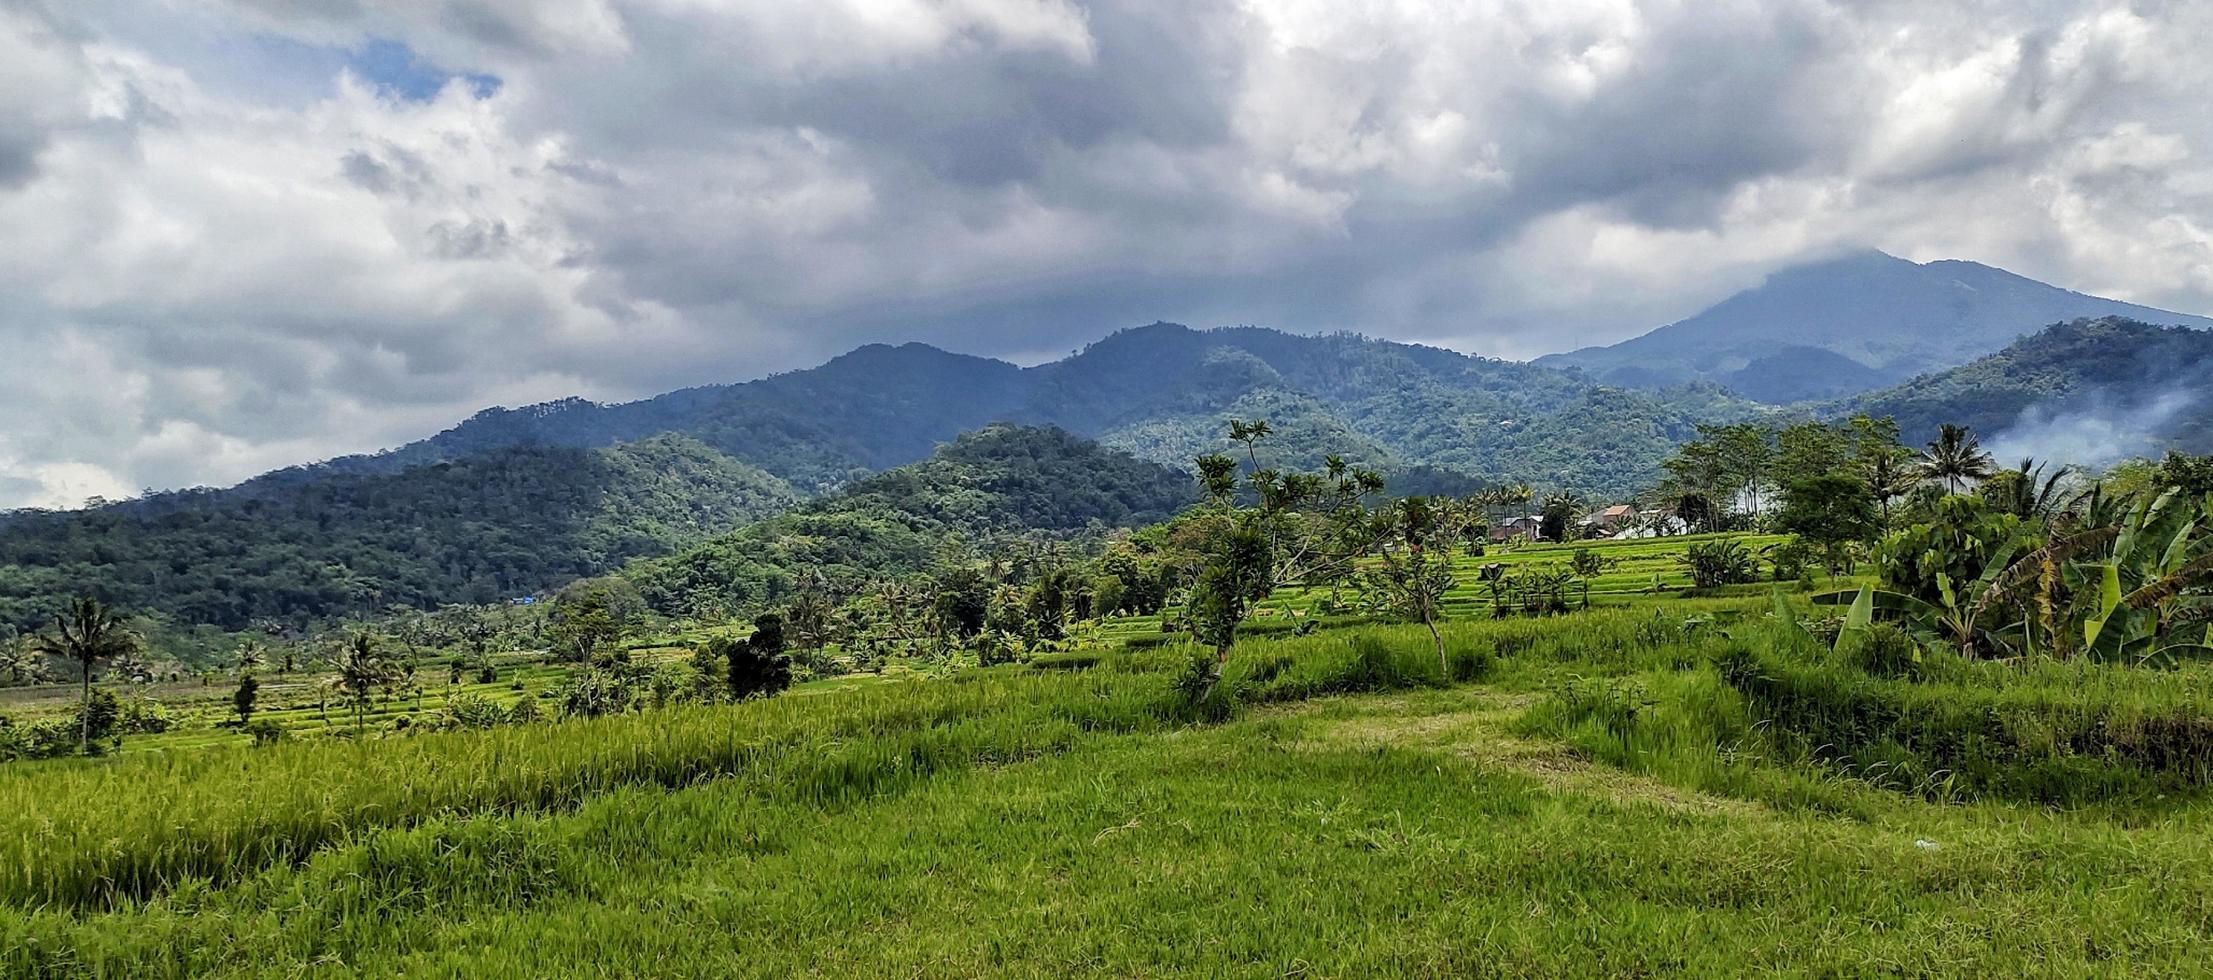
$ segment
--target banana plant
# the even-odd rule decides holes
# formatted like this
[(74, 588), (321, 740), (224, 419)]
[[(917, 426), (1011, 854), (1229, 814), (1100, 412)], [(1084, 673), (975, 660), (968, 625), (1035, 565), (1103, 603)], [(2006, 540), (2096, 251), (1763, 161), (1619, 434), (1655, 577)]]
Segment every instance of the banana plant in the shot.
[(1991, 628), (1983, 618), (1989, 607), (1971, 598), (1982, 595), (2010, 566), (2018, 545), (2010, 542), (2000, 547), (1975, 581), (1962, 590), (1948, 574), (1938, 573), (1939, 601), (1934, 603), (1905, 593), (1868, 587), (1815, 595), (1812, 601), (1823, 605), (1850, 605), (1845, 622), (1848, 631), (1856, 620), (1862, 633), (1877, 616), (1894, 621), (1925, 646), (1945, 645), (1969, 655), (2008, 655), (2016, 651), (2002, 630)]
[[(2213, 618), (2213, 598), (2202, 589), (2213, 582), (2213, 536), (2206, 533), (2207, 518), (2213, 514), (2213, 495), (2199, 502), (2170, 492), (2131, 507), (2112, 524), (2065, 535), (2020, 560), (1990, 584), (1976, 604), (1981, 607), (2020, 606), (2029, 612), (2008, 631), (2028, 650), (2066, 659), (2078, 652), (2094, 659), (2163, 664), (2213, 656), (2213, 635), (2186, 636), (2189, 625)], [(2033, 583), (2037, 589), (2032, 599), (2024, 603), (2008, 602)]]

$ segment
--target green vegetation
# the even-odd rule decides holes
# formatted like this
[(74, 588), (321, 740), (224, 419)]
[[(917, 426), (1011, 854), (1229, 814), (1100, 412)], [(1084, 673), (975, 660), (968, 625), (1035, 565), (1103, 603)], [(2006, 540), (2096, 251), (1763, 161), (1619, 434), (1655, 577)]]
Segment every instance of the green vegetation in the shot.
[(2213, 493), (2197, 492), (2213, 463), (2180, 454), (2097, 483), (2066, 467), (1997, 468), (1968, 429), (1948, 427), (1916, 454), (1886, 419), (1708, 427), (1679, 449), (1645, 507), (1598, 508), (1568, 487), (1499, 486), (1458, 497), (1386, 496), (1383, 476), (1334, 454), (1290, 466), (1284, 425), (1237, 420), (1190, 477), (1050, 429), (992, 426), (901, 467), (672, 555), (571, 582), (540, 604), (401, 610), (304, 638), (280, 630), (229, 645), (199, 682), (154, 679), (128, 621), (86, 597), (27, 647), (72, 665), (74, 687), (41, 687), (20, 719), (1, 723), (0, 973), (32, 975), (286, 975), (335, 967), (368, 974), (780, 973), (1238, 973), (2182, 972), (2213, 951), (2213, 929), (2176, 911), (2213, 900), (2213, 864), (2198, 845), (2213, 793)]
[(1915, 439), (1933, 438), (1944, 423), (1955, 423), (1986, 432), (2001, 432), (2031, 414), (2053, 419), (2082, 411), (2113, 419), (2141, 419), (2155, 427), (2132, 424), (2117, 427), (2117, 435), (2146, 441), (2122, 448), (2136, 452), (2167, 445), (2197, 452), (2213, 451), (2213, 420), (2197, 405), (2182, 405), (2179, 412), (2154, 410), (2164, 400), (2201, 390), (2203, 378), (2213, 371), (2213, 333), (2188, 327), (2156, 326), (2130, 319), (2108, 318), (2057, 323), (1959, 367), (1919, 376), (1890, 388), (1870, 392), (1826, 406), (1823, 414), (1891, 416)]
[(1038, 533), (1066, 537), (1166, 519), (1193, 498), (1189, 476), (1108, 450), (1059, 430), (999, 426), (963, 436), (925, 461), (871, 477), (783, 516), (760, 522), (631, 571), (647, 601), (663, 612), (690, 615), (728, 614), (778, 605), (814, 586), (849, 591), (872, 579), (929, 570), (946, 549), (980, 544), (991, 538)]
[(798, 499), (786, 484), (685, 438), (669, 436), (597, 450), (518, 448), (386, 474), (340, 475), (273, 474), (235, 490), (168, 493), (77, 512), (19, 512), (0, 519), (0, 622), (25, 630), (39, 629), (60, 609), (60, 598), (88, 591), (124, 608), (236, 631), (271, 622), (297, 629), (317, 620), (381, 613), (392, 605), (431, 609), (444, 602), (489, 603), (554, 587), (571, 578), (608, 571), (632, 556), (655, 554), (787, 507)]

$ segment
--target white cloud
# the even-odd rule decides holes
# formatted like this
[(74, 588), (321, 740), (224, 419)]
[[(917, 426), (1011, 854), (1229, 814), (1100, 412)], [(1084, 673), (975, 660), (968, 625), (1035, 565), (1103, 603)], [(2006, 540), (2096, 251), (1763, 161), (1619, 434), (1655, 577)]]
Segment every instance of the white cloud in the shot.
[[(0, 503), (66, 503), (148, 487), (231, 482), (272, 466), (390, 445), (429, 433), (484, 406), (573, 394), (613, 398), (797, 367), (863, 341), (923, 339), (985, 353), (1065, 350), (1115, 327), (1162, 318), (1361, 330), (1519, 357), (1616, 339), (1688, 313), (1784, 263), (1849, 246), (1988, 261), (2077, 288), (2193, 311), (2213, 311), (2213, 127), (2200, 110), (2213, 17), (2204, 4), (2101, 1), (1965, 4), (1559, 0), (1244, 2), (1237, 0), (556, 0), (240, 0), (211, 4), (0, 0), (0, 342)], [(372, 41), (417, 57), (410, 82), (359, 56)], [(497, 88), (460, 78), (419, 102), (403, 98), (436, 72), (497, 76)]]

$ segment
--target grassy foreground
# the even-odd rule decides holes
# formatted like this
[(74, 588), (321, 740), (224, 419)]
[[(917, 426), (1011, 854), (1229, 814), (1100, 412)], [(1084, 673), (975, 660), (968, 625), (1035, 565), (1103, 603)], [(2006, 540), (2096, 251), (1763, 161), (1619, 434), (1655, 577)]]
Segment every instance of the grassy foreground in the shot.
[[(1172, 649), (1111, 658), (1086, 672), (1001, 669), (754, 703), (510, 730), (134, 757), (0, 770), (0, 972), (9, 975), (1248, 975), (1746, 973), (2141, 974), (2194, 972), (2213, 949), (2213, 866), (2192, 758), (2121, 758), (2140, 779), (2088, 787), (2084, 809), (2054, 809), (2009, 773), (2060, 773), (2081, 760), (2050, 732), (2054, 717), (2169, 718), (2204, 710), (2195, 675), (2018, 676), (1954, 726), (1882, 710), (1896, 681), (1788, 640), (1750, 604), (1718, 627), (1632, 608), (1549, 620), (1454, 625), (1455, 685), (1441, 684), (1426, 633), (1380, 628), (1243, 644), (1215, 696), (1194, 705), (1176, 689), (1185, 664)], [(1864, 779), (1865, 759), (1943, 759), (1970, 749), (1989, 778), (1969, 786)], [(1782, 667), (1863, 677), (1814, 712), (1775, 714), (1800, 677)], [(2090, 692), (2059, 704), (2062, 685)]]

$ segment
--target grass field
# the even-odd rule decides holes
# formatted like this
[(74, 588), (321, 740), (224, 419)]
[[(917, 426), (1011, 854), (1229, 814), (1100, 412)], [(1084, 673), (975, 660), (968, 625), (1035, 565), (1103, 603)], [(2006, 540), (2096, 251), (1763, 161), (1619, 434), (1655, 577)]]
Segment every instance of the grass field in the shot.
[[(2204, 848), (2206, 749), (2169, 737), (2213, 713), (2205, 675), (2074, 665), (2020, 671), (1934, 661), (1907, 678), (1832, 654), (1770, 616), (1772, 599), (1705, 599), (1679, 607), (1646, 603), (1537, 620), (1456, 620), (1447, 631), (1456, 674), (1447, 685), (1419, 628), (1366, 627), (1240, 643), (1223, 684), (1196, 703), (1178, 691), (1185, 651), (1166, 648), (1111, 655), (1087, 670), (975, 669), (948, 678), (875, 680), (762, 702), (364, 743), (322, 741), (13, 766), (0, 771), (0, 966), (7, 975), (205, 976), (386, 975), (1605, 975), (1673, 973), (2143, 975), (2196, 973), (2213, 949), (2213, 853)], [(1919, 765), (1966, 761), (1976, 779), (1889, 778)]]
[[(1463, 618), (1489, 616), (1489, 601), (1478, 576), (1479, 566), (1493, 562), (1512, 570), (1531, 568), (1565, 569), (1571, 553), (1584, 548), (1607, 559), (1607, 570), (1589, 580), (1588, 601), (1593, 607), (1654, 606), (1689, 613), (1728, 605), (1732, 596), (1766, 595), (1772, 584), (1735, 587), (1698, 601), (1681, 597), (1691, 582), (1677, 559), (1691, 543), (1727, 537), (1755, 550), (1787, 540), (1781, 536), (1711, 535), (1627, 541), (1494, 547), (1482, 558), (1458, 557), (1454, 563), (1456, 585), (1445, 601), (1448, 614)], [(377, 697), (363, 720), (370, 731), (390, 731), (397, 723), (436, 725), (449, 698), (462, 694), (506, 706), (523, 699), (545, 697), (569, 675), (571, 666), (550, 662), (543, 651), (514, 651), (490, 655), (498, 675), (492, 683), (477, 683), (473, 669), (455, 675), (447, 666), (457, 651), (419, 650), (414, 689)], [(197, 678), (117, 688), (127, 696), (156, 700), (169, 714), (168, 731), (130, 735), (121, 744), (124, 754), (195, 749), (247, 742), (247, 736), (227, 724), (235, 719), (230, 700), (237, 678)], [(352, 714), (317, 691), (325, 675), (311, 670), (285, 674), (262, 669), (257, 719), (273, 722), (293, 737), (346, 733), (354, 729)], [(1337, 627), (1370, 621), (1351, 609), (1331, 613), (1318, 609), (1329, 593), (1292, 588), (1280, 591), (1259, 609), (1247, 629), (1256, 636), (1288, 631), (1309, 618)], [(72, 683), (0, 688), (0, 711), (20, 721), (67, 716), (75, 711), (81, 691)], [(1077, 626), (1076, 647), (1150, 646), (1178, 639), (1161, 633), (1159, 616), (1123, 616)], [(743, 633), (745, 626), (714, 629), (693, 626), (631, 640), (632, 656), (651, 664), (687, 657), (688, 647), (715, 632)], [(821, 679), (801, 686), (800, 691), (830, 690), (878, 679), (871, 675)], [(897, 677), (917, 666), (893, 662), (884, 673)], [(1574, 596), (1579, 605), (1587, 596), (1578, 589)]]

